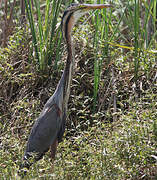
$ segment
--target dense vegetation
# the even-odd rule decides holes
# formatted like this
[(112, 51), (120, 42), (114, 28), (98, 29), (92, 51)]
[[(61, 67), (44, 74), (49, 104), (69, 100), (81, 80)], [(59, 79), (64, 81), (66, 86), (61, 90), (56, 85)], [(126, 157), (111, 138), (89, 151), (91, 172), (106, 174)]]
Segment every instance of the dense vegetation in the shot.
[[(43, 159), (31, 167), (26, 179), (127, 179), (157, 179), (157, 59), (157, 45), (156, 41), (157, 33), (157, 29), (156, 0), (150, 1), (128, 0), (129, 1), (118, 0), (113, 2), (115, 3), (115, 8), (92, 12), (88, 15), (80, 19), (78, 25), (74, 28), (75, 56), (76, 61), (75, 74), (73, 78), (66, 129), (63, 142), (58, 147), (58, 151), (53, 171), (49, 152), (45, 155)], [(0, 49), (0, 162), (0, 179), (18, 179), (17, 171), (23, 155), (26, 142), (32, 126), (35, 120), (38, 116), (47, 100), (52, 95), (61, 76), (66, 58), (67, 53), (60, 29), (60, 21), (65, 8), (73, 1), (52, 0), (28, 1), (9, 0), (0, 2)], [(91, 3), (104, 3), (104, 1), (97, 1), (89, 0), (78, 2)]]

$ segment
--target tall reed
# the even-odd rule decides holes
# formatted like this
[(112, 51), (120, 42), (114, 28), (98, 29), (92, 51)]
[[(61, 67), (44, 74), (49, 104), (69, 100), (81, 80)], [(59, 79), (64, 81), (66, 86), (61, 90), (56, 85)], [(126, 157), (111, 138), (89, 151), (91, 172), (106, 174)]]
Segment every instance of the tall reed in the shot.
[[(93, 45), (95, 57), (94, 68), (94, 106), (96, 106), (98, 90), (100, 81), (100, 77), (102, 66), (102, 61), (106, 61), (108, 65), (111, 61), (111, 58), (106, 58), (109, 57), (109, 45), (114, 47), (119, 47), (119, 49), (125, 48), (129, 50), (132, 55), (134, 63), (130, 62), (132, 68), (133, 64), (134, 72), (134, 77), (135, 83), (143, 70), (144, 70), (145, 74), (149, 74), (152, 64), (155, 59), (155, 53), (151, 49), (151, 47), (155, 48), (154, 43), (157, 35), (156, 24), (156, 4), (157, 6), (156, 0), (148, 2), (149, 1), (130, 0), (132, 1), (128, 1), (124, 3), (124, 2), (120, 1), (120, 3), (114, 5), (115, 7), (114, 11), (105, 9), (101, 11), (101, 13), (96, 12), (95, 15), (94, 23), (95, 30), (94, 41)], [(122, 28), (126, 28), (128, 33), (128, 37), (122, 33)], [(129, 39), (128, 44), (119, 44), (125, 42), (125, 38)], [(104, 3), (104, 1), (97, 0), (97, 3)], [(149, 31), (150, 26), (153, 29), (150, 33)], [(126, 57), (127, 55), (123, 53), (122, 57)], [(111, 14), (116, 11), (118, 12)]]
[[(95, 15), (94, 24), (93, 22), (95, 29), (94, 40), (93, 45), (95, 57), (94, 66), (94, 103), (94, 110), (95, 110), (97, 103), (97, 97), (100, 80), (101, 71), (102, 67), (102, 62), (105, 60), (110, 60), (107, 58), (109, 55), (109, 43), (108, 45), (109, 37), (109, 24), (111, 24), (111, 20), (112, 14), (107, 12), (109, 11), (106, 9), (104, 9), (100, 11), (96, 11)], [(96, 3), (104, 3), (103, 1), (99, 1)], [(112, 12), (112, 10), (108, 10), (111, 12)]]
[[(45, 12), (44, 16), (41, 10), (41, 6), (40, 1), (34, 0), (34, 8), (32, 8), (32, 1), (30, 0), (25, 0), (26, 9), (29, 22), (32, 36), (32, 43), (34, 48), (35, 54), (35, 58), (38, 63), (39, 67), (39, 70), (43, 72), (47, 69), (48, 64), (52, 64), (52, 57), (53, 53), (54, 45), (57, 44), (58, 40), (57, 38), (61, 39), (62, 37), (57, 32), (58, 36), (59, 37), (55, 38), (54, 38), (56, 34), (55, 31), (56, 31), (57, 19), (58, 18), (62, 0), (54, 1), (50, 0), (46, 0), (45, 8)], [(36, 12), (36, 18), (35, 20), (34, 16)]]
[(139, 45), (139, 41), (140, 37), (139, 39), (140, 25), (140, 20), (139, 22), (140, 18), (139, 20), (140, 13), (139, 6), (140, 6), (139, 4), (139, 0), (135, 0), (134, 9), (134, 67), (135, 81), (138, 77), (138, 73), (139, 63), (140, 52), (138, 51), (140, 44)]

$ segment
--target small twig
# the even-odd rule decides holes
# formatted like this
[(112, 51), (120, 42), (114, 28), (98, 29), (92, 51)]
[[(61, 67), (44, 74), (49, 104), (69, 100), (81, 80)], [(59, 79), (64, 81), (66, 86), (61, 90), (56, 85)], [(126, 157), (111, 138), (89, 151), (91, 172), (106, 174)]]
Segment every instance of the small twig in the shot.
[(25, 4), (24, 0), (22, 0), (20, 1), (21, 13), (21, 21), (22, 25), (26, 20), (25, 13)]
[(117, 115), (116, 114), (117, 110), (116, 97), (116, 82), (114, 70), (114, 68), (112, 65), (112, 79), (113, 93), (112, 91), (113, 97), (113, 114), (114, 112), (113, 117), (113, 121), (116, 121), (117, 119)]
[(103, 97), (103, 99), (99, 107), (99, 112), (101, 110), (102, 106), (103, 105), (106, 98), (108, 94), (109, 90), (110, 86), (111, 88), (112, 77), (111, 79), (108, 86), (106, 91)]
[(153, 83), (156, 81), (157, 77), (157, 71), (153, 79)]

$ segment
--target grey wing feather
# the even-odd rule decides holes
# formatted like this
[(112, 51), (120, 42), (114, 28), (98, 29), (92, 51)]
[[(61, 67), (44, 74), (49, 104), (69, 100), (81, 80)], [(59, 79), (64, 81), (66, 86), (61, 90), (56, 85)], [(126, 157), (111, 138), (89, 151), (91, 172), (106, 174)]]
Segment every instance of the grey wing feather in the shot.
[(66, 119), (66, 112), (64, 112), (62, 119), (62, 123), (59, 131), (57, 136), (58, 138), (58, 142), (60, 143), (62, 141), (63, 135), (65, 131)]
[(35, 152), (39, 153), (39, 156), (45, 152), (49, 149), (50, 145), (52, 145), (56, 138), (57, 138), (57, 134), (61, 126), (61, 119), (57, 112), (57, 110), (54, 106), (50, 106), (52, 107), (43, 110), (43, 111), (35, 123), (33, 127), (30, 135), (28, 141), (26, 150), (25, 155), (30, 152)]

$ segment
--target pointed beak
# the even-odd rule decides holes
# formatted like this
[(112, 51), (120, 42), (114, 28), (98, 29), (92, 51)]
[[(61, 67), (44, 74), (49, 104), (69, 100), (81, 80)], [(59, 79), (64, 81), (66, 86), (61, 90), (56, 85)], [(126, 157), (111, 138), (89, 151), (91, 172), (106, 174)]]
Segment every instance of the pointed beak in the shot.
[(87, 10), (101, 9), (106, 8), (110, 8), (114, 6), (110, 4), (83, 4), (82, 7), (83, 8)]

